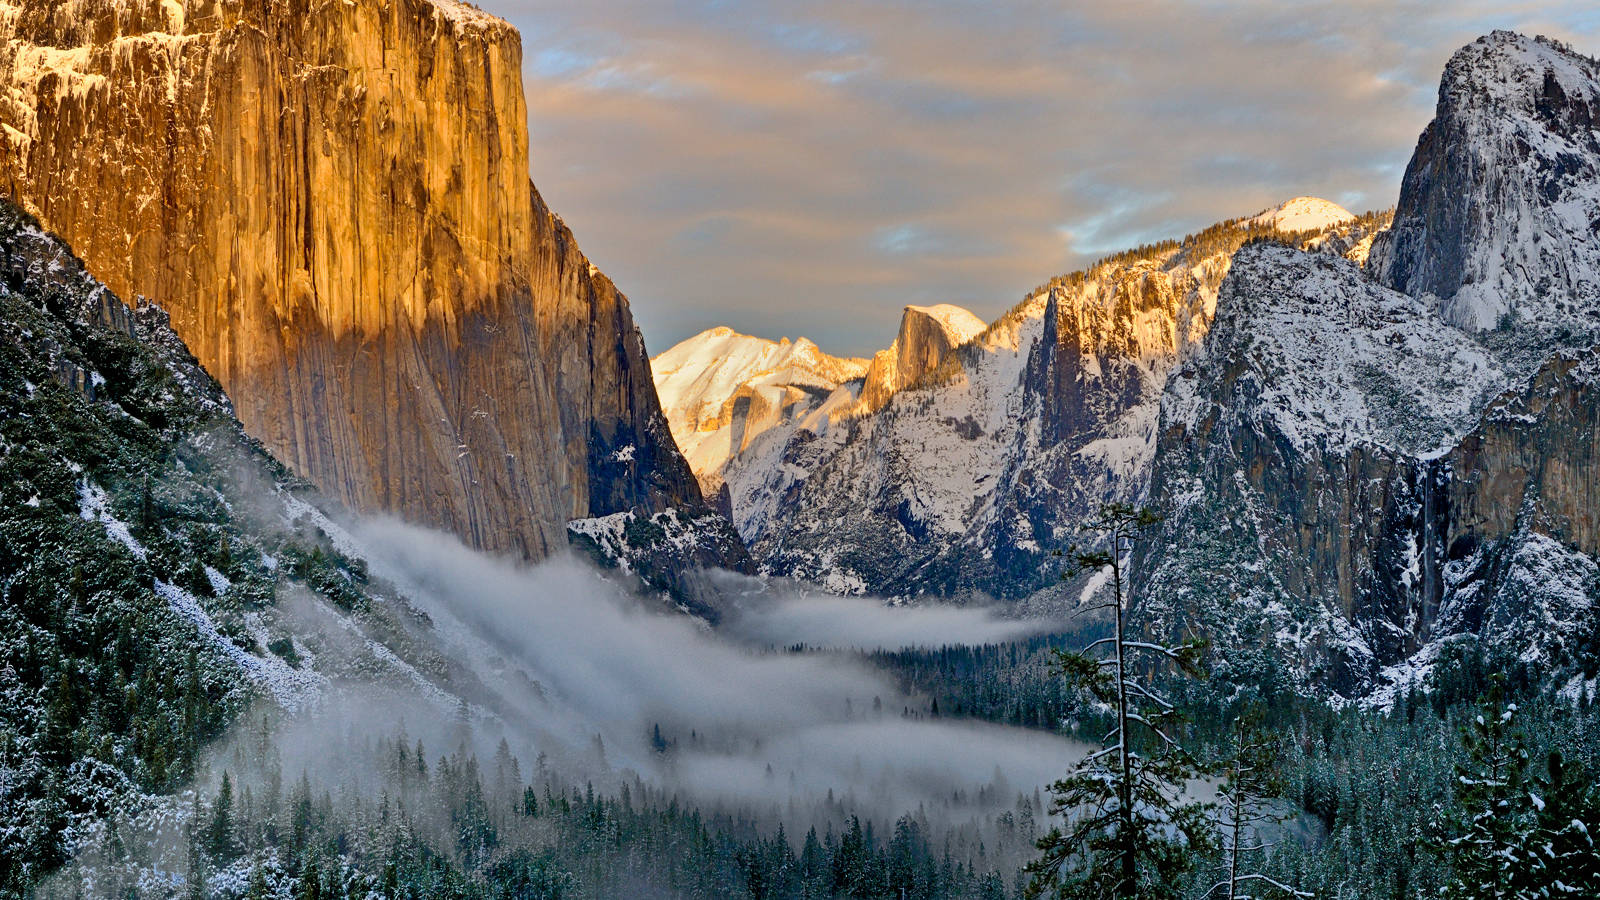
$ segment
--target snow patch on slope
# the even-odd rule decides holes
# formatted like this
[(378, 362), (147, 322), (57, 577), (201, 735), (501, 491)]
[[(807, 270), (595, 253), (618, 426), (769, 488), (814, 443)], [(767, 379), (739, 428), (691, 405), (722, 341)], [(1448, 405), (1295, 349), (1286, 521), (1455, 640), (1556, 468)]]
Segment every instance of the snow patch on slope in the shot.
[(1272, 227), (1282, 232), (1291, 233), (1325, 229), (1356, 220), (1356, 216), (1337, 204), (1321, 198), (1304, 196), (1294, 198), (1244, 221), (1242, 225), (1251, 226)]
[(312, 704), (327, 683), (326, 677), (308, 669), (295, 669), (276, 657), (259, 657), (239, 647), (220, 632), (214, 622), (192, 594), (178, 586), (156, 579), (153, 584), (156, 593), (166, 599), (174, 610), (195, 625), (201, 636), (235, 663), (255, 683), (266, 690), (280, 706), (289, 711), (297, 711)]
[[(151, 583), (155, 593), (167, 601), (174, 611), (194, 625), (202, 638), (238, 665), (250, 680), (267, 691), (280, 706), (291, 711), (303, 708), (315, 699), (328, 679), (314, 671), (294, 669), (276, 657), (260, 657), (248, 652), (224, 636), (196, 598), (187, 590), (158, 578)], [(148, 551), (131, 533), (129, 526), (110, 513), (109, 494), (97, 485), (85, 480), (79, 485), (80, 515), (83, 520), (100, 523), (108, 537), (125, 547), (141, 560), (148, 559)], [(206, 567), (206, 575), (219, 595), (232, 586), (229, 580), (214, 568)]]
[(139, 541), (132, 536), (129, 526), (111, 514), (109, 496), (104, 489), (86, 479), (79, 484), (80, 517), (85, 521), (100, 523), (109, 537), (129, 550), (133, 555), (142, 560), (147, 559), (147, 551)]

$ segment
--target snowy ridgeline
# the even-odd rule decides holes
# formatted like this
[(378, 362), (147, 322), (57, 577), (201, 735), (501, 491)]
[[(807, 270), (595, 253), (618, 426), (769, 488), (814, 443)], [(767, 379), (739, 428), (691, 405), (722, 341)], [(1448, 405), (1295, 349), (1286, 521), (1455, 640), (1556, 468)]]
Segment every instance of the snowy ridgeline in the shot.
[[(728, 485), (735, 523), (763, 568), (851, 592), (1026, 595), (1040, 588), (1043, 557), (1104, 500), (1137, 500), (1148, 492), (1161, 398), (1170, 370), (1205, 338), (1234, 249), (1249, 236), (1275, 234), (1326, 254), (1363, 253), (1381, 219), (1361, 220), (1327, 201), (1299, 198), (1268, 211), (1217, 225), (1187, 242), (1119, 258), (1041, 289), (981, 331), (970, 326), (968, 313), (909, 308), (896, 343), (873, 359), (873, 370), (887, 364), (918, 318), (951, 323), (958, 348), (872, 406), (873, 373), (859, 386), (844, 383), (825, 399), (812, 387), (788, 408), (789, 414), (743, 430), (740, 447), (720, 444), (718, 454), (733, 453), (717, 472), (696, 468), (703, 479)], [(711, 331), (664, 354), (663, 403), (679, 441), (689, 447), (703, 440), (674, 409), (698, 404), (715, 409), (727, 390), (682, 391), (690, 345), (709, 347)]]

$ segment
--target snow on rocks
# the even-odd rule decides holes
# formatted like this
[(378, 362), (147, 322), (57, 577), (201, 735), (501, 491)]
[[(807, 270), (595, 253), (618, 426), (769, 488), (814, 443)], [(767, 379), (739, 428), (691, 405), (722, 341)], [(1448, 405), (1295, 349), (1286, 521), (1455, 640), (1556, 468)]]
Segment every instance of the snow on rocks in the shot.
[(1466, 45), (1452, 57), (1441, 82), (1437, 116), (1425, 132), (1405, 175), (1394, 227), (1372, 247), (1373, 269), (1386, 284), (1436, 304), (1444, 321), (1481, 332), (1519, 321), (1541, 327), (1523, 328), (1521, 338), (1548, 343), (1560, 327), (1592, 338), (1600, 311), (1600, 241), (1596, 241), (1592, 223), (1600, 220), (1600, 145), (1592, 125), (1600, 106), (1600, 65), (1547, 40), (1498, 31)]
[(194, 625), (202, 637), (236, 664), (252, 682), (263, 688), (285, 710), (296, 711), (305, 708), (316, 699), (328, 681), (323, 675), (306, 669), (295, 669), (276, 657), (260, 657), (240, 648), (220, 632), (215, 623), (192, 594), (178, 586), (156, 579), (153, 584), (156, 593), (166, 599), (174, 610)]
[[(1242, 249), (1225, 284), (1211, 338), (1170, 383), (1163, 409), (1163, 420), (1193, 428), (1217, 402), (1228, 404), (1233, 414), (1271, 420), (1296, 449), (1374, 445), (1425, 455), (1444, 452), (1472, 427), (1488, 399), (1510, 385), (1490, 349), (1461, 331), (1442, 325), (1428, 303), (1378, 285), (1347, 260), (1265, 243)], [(1225, 398), (1215, 396), (1216, 378), (1227, 371), (1231, 382)]]
[(494, 28), (501, 29), (510, 27), (507, 22), (463, 0), (429, 0), (430, 4), (442, 17), (456, 25), (483, 29)]
[(965, 308), (951, 304), (938, 304), (930, 306), (906, 306), (906, 310), (936, 321), (955, 347), (964, 344), (985, 330), (988, 324)]

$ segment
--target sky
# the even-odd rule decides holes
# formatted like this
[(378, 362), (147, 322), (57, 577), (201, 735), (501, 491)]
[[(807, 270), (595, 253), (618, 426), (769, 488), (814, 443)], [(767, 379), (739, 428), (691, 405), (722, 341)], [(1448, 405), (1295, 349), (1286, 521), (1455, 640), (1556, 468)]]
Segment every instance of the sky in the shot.
[(991, 320), (1037, 285), (1118, 249), (1185, 233), (1301, 195), (1323, 196), (1357, 212), (1393, 206), (1406, 162), (1433, 110), (1440, 72), (1455, 48), (1496, 27), (1545, 34), (1600, 54), (1600, 7), (1595, 4), (1388, 0), (1118, 3), (809, 0), (478, 0), (479, 6), (518, 25), (523, 37), (533, 179), (546, 200), (572, 227), (584, 252), (623, 289), (653, 354), (716, 324), (772, 339), (805, 336), (837, 355), (867, 355), (892, 341), (904, 305), (950, 302)]

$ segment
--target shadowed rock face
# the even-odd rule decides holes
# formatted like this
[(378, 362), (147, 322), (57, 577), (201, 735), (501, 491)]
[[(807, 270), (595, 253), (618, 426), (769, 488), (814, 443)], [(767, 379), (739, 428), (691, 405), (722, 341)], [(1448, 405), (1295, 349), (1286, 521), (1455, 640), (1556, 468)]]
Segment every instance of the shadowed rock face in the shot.
[(530, 184), (520, 39), (512, 27), (452, 0), (249, 0), (60, 0), (0, 9), (0, 187), (72, 244), (94, 274), (124, 297), (147, 296), (169, 309), (173, 326), (234, 399), (240, 420), (280, 458), (356, 509), (389, 512), (456, 532), (477, 547), (538, 558), (566, 544), (565, 521), (627, 510), (702, 506), (698, 486), (671, 439), (655, 397), (647, 356), (624, 297), (588, 261)]

